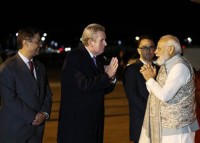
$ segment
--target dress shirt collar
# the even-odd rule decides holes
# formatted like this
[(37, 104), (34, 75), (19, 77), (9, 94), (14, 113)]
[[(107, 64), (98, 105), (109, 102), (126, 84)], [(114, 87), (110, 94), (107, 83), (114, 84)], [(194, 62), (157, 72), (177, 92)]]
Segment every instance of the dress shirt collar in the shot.
[(91, 58), (95, 57), (97, 56), (95, 56), (90, 52), (86, 46), (85, 47), (86, 49), (89, 53), (91, 57)]
[(144, 64), (148, 64), (145, 62), (144, 62), (140, 57), (140, 61)]
[[(29, 61), (29, 59), (28, 59), (18, 51), (18, 53), (22, 60), (27, 64)], [(33, 61), (33, 59), (30, 60)]]

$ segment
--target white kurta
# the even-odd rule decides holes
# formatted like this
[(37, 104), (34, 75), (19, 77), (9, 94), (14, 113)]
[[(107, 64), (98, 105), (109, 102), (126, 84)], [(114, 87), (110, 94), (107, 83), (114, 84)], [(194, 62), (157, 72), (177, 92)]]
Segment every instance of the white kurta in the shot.
[[(175, 65), (171, 68), (170, 66), (169, 68), (167, 63), (171, 62), (171, 60), (175, 60), (173, 58), (168, 61), (167, 61), (166, 65), (168, 76), (166, 81), (163, 87), (161, 87), (159, 83), (152, 78), (150, 79), (146, 82), (147, 88), (150, 91), (148, 92), (152, 92), (157, 98), (163, 102), (166, 102), (170, 100), (175, 96), (178, 91), (182, 86), (183, 85), (187, 84), (190, 79), (191, 75), (190, 71), (187, 66), (181, 63), (179, 63)], [(162, 136), (161, 143), (194, 143), (194, 140), (195, 132), (190, 125), (186, 127), (183, 127), (183, 129), (175, 129), (170, 132), (170, 130), (166, 129), (162, 129)], [(196, 124), (196, 120), (195, 122), (192, 124)]]

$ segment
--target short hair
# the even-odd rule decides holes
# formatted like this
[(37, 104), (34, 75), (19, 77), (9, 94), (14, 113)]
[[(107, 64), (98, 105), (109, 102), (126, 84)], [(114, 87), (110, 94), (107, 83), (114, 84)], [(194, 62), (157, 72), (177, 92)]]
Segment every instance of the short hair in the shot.
[(181, 54), (182, 52), (182, 50), (181, 45), (179, 40), (176, 36), (170, 35), (165, 35), (161, 37), (160, 40), (163, 39), (161, 40), (166, 40), (166, 46), (174, 46), (175, 50), (176, 55), (177, 54)]
[(150, 35), (145, 34), (141, 36), (140, 37), (137, 43), (138, 47), (139, 46), (142, 40), (146, 39), (150, 40), (154, 42), (153, 36), (152, 38)]
[(91, 24), (89, 24), (84, 30), (82, 34), (82, 36), (80, 40), (81, 40), (84, 46), (87, 46), (88, 45), (88, 41), (89, 39), (96, 40), (94, 38), (95, 34), (97, 31), (101, 31), (105, 32), (105, 27), (99, 24), (95, 23)]
[(21, 49), (23, 45), (22, 46), (22, 41), (28, 38), (32, 39), (35, 35), (36, 34), (38, 33), (41, 34), (41, 31), (35, 28), (30, 27), (28, 28), (24, 28), (19, 30), (18, 32), (17, 41), (17, 45), (19, 49)]

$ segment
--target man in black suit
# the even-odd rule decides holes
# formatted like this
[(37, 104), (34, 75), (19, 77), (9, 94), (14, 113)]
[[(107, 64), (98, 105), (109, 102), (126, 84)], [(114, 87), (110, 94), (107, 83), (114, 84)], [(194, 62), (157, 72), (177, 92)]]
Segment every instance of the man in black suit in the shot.
[[(44, 131), (45, 124), (45, 120), (49, 118), (51, 109), (52, 101), (52, 95), (47, 78), (45, 67), (38, 61), (33, 59), (34, 56), (38, 55), (41, 47), (40, 35), (40, 31), (32, 28), (25, 28), (18, 31), (17, 42), (19, 49), (16, 55), (7, 59), (0, 67), (0, 95), (2, 99), (2, 107), (0, 111), (0, 143), (42, 143)], [(30, 71), (29, 63), (31, 60), (34, 64), (33, 69), (33, 75)]]
[[(99, 24), (89, 24), (84, 30), (81, 39), (83, 45), (80, 47), (68, 53), (66, 56), (62, 71), (61, 88), (61, 98), (59, 119), (58, 128), (58, 143), (103, 143), (104, 117), (104, 95), (111, 92), (114, 88), (116, 83), (116, 79), (115, 77), (118, 66), (118, 59), (115, 57), (112, 58), (109, 65), (105, 65), (105, 59), (102, 54), (103, 54), (106, 44), (107, 46), (106, 39), (105, 28)], [(97, 58), (95, 62), (93, 62), (93, 58)]]
[(145, 112), (146, 108), (147, 100), (149, 94), (147, 88), (146, 90), (145, 80), (141, 73), (140, 74), (140, 69), (143, 65), (144, 64), (153, 64), (153, 66), (155, 66), (153, 63), (154, 54), (155, 50), (156, 49), (152, 38), (148, 35), (144, 35), (142, 36), (141, 36), (138, 42), (138, 46), (137, 50), (140, 56), (140, 58), (136, 60), (136, 62), (132, 64), (127, 66), (124, 73), (123, 83), (124, 89), (128, 99), (129, 105), (129, 116), (130, 128), (129, 126), (130, 132), (130, 141), (136, 143), (138, 143), (142, 126)]

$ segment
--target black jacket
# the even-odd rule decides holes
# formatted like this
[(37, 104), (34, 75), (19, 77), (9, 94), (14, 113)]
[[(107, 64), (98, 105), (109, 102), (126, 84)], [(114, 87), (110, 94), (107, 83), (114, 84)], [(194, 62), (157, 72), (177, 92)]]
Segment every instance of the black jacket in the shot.
[(116, 84), (111, 84), (108, 75), (104, 71), (104, 60), (103, 56), (97, 56), (97, 63), (98, 67), (95, 66), (91, 57), (85, 47), (82, 47), (69, 52), (66, 56), (62, 71), (61, 88), (61, 98), (59, 119), (58, 128), (58, 143), (103, 143), (103, 137), (104, 115), (104, 94), (111, 92), (114, 88)]

